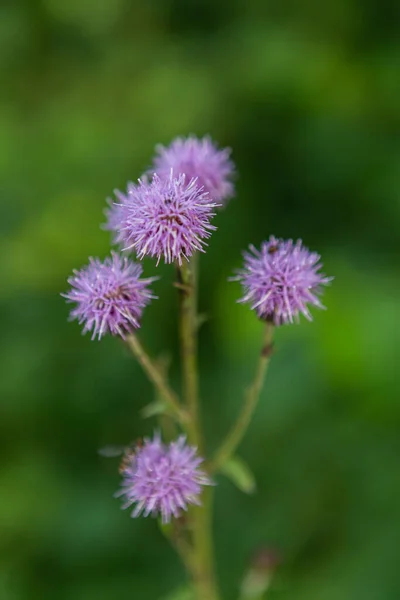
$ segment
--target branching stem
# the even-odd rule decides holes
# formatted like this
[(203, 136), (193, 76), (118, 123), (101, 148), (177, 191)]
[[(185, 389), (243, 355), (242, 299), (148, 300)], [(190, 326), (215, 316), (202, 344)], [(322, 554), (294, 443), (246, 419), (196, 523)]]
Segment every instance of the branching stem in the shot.
[(257, 405), (265, 377), (272, 353), (272, 343), (274, 328), (272, 323), (266, 322), (265, 327), (263, 345), (260, 353), (254, 378), (250, 386), (246, 391), (243, 405), (238, 417), (232, 428), (217, 451), (210, 465), (210, 470), (214, 472), (219, 470), (226, 460), (230, 458), (237, 448), (246, 432)]
[(187, 412), (181, 405), (178, 395), (170, 387), (163, 373), (162, 369), (158, 368), (156, 362), (152, 360), (143, 347), (136, 334), (132, 333), (126, 337), (125, 342), (136, 358), (151, 381), (168, 408), (171, 416), (173, 416), (183, 425), (189, 421), (189, 416)]

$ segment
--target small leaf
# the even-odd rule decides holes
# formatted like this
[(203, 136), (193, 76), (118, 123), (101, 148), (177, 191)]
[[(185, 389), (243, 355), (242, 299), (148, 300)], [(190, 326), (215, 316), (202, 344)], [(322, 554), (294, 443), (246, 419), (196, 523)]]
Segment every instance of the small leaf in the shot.
[(249, 467), (241, 458), (235, 456), (228, 459), (221, 468), (221, 472), (237, 486), (242, 491), (248, 494), (254, 493), (256, 489), (256, 482), (254, 476)]
[(162, 414), (166, 413), (167, 411), (167, 407), (165, 403), (160, 400), (157, 400), (147, 405), (140, 411), (141, 413), (142, 418), (148, 418)]
[(107, 445), (98, 449), (97, 451), (100, 456), (108, 458), (114, 458), (120, 456), (125, 452), (126, 446), (118, 445)]
[(247, 574), (242, 584), (240, 600), (263, 600), (265, 592), (269, 589), (271, 582), (272, 578), (271, 574), (259, 573), (255, 570), (248, 573)]
[(261, 546), (255, 553), (243, 580), (241, 587), (241, 591), (240, 600), (261, 600), (265, 598), (265, 594), (270, 588), (277, 568), (281, 562), (281, 558), (276, 549), (266, 546)]
[(166, 596), (163, 597), (162, 600), (195, 600), (195, 595), (193, 589), (189, 586), (184, 585), (186, 586), (181, 586)]
[(199, 313), (196, 320), (196, 325), (198, 331), (202, 326), (204, 324), (210, 319), (209, 315), (206, 313)]
[(158, 520), (158, 524), (159, 528), (162, 533), (167, 539), (171, 539), (173, 535), (173, 525), (171, 522), (165, 523), (164, 524), (161, 518), (161, 516)]

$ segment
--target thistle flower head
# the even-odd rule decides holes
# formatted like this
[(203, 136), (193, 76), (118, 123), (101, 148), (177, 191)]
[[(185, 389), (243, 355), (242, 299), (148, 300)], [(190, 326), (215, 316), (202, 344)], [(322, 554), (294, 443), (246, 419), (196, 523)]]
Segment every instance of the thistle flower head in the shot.
[(71, 319), (77, 319), (80, 324), (84, 324), (83, 332), (92, 331), (92, 340), (96, 337), (100, 338), (107, 333), (123, 337), (134, 329), (140, 327), (140, 319), (144, 308), (154, 296), (147, 287), (155, 278), (139, 279), (143, 268), (114, 252), (102, 262), (97, 258), (90, 258), (88, 265), (79, 270), (75, 270), (73, 276), (68, 279), (71, 289), (64, 296), (68, 301), (77, 304), (70, 313)]
[(153, 439), (145, 439), (143, 446), (137, 449), (124, 469), (122, 486), (116, 495), (125, 497), (122, 508), (127, 508), (134, 504), (133, 517), (153, 515), (161, 515), (163, 523), (169, 523), (172, 517), (177, 517), (192, 504), (199, 505), (202, 486), (212, 484), (211, 480), (199, 467), (203, 459), (196, 455), (196, 448), (186, 445), (185, 435), (167, 445), (162, 443), (159, 435), (155, 434)]
[(114, 192), (117, 201), (115, 201), (111, 198), (107, 198), (107, 207), (104, 212), (106, 219), (106, 223), (101, 227), (104, 229), (112, 232), (113, 236), (112, 243), (118, 244), (120, 240), (119, 229), (124, 217), (124, 209), (127, 201), (127, 197), (123, 193), (116, 189)]
[(244, 252), (244, 268), (238, 271), (237, 276), (232, 278), (241, 282), (245, 292), (244, 296), (238, 302), (250, 303), (260, 318), (273, 321), (275, 325), (298, 322), (300, 312), (309, 320), (313, 320), (307, 305), (325, 308), (317, 297), (321, 294), (322, 286), (330, 282), (332, 278), (319, 273), (321, 267), (319, 255), (303, 246), (300, 239), (295, 243), (291, 240), (285, 241), (271, 236), (269, 241), (263, 242), (260, 251), (250, 245), (250, 252)]
[(205, 241), (216, 228), (210, 223), (216, 204), (209, 199), (209, 194), (198, 187), (195, 179), (188, 181), (183, 173), (175, 178), (172, 169), (168, 178), (161, 179), (156, 173), (150, 183), (146, 180), (139, 180), (138, 185), (129, 184), (127, 196), (123, 197), (120, 209), (112, 214), (112, 225), (117, 234), (116, 240), (124, 246), (124, 250), (133, 249), (141, 260), (145, 256), (156, 257), (158, 263), (162, 257), (167, 264), (176, 260), (180, 265), (183, 258), (189, 258), (196, 250), (204, 252)]
[[(115, 200), (112, 198), (107, 198), (107, 206), (104, 212), (107, 221), (102, 226), (103, 229), (112, 232), (112, 242), (120, 247), (125, 245), (124, 233), (121, 228), (125, 218), (125, 212), (130, 202), (130, 198), (138, 188), (139, 186), (130, 181), (127, 186), (127, 193), (125, 194), (117, 189), (114, 190)], [(141, 179), (142, 185), (146, 185), (149, 183), (147, 175), (143, 175)]]
[(231, 181), (235, 170), (234, 165), (230, 158), (230, 149), (218, 149), (209, 136), (199, 139), (193, 136), (185, 138), (178, 137), (167, 148), (159, 144), (156, 148), (156, 154), (152, 168), (162, 179), (168, 178), (171, 167), (177, 174), (184, 173), (189, 181), (192, 178), (197, 178), (198, 185), (203, 187), (214, 201), (225, 205), (227, 200), (234, 195), (234, 187)]

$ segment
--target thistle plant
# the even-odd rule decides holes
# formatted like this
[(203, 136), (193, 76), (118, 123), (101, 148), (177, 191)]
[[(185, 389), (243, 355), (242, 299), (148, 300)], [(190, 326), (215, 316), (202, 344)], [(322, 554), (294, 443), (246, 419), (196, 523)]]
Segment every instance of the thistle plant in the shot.
[[(223, 208), (234, 191), (232, 179), (235, 171), (228, 149), (219, 150), (209, 137), (199, 139), (192, 137), (176, 139), (168, 148), (157, 146), (152, 171), (145, 174), (135, 183), (128, 183), (126, 193), (116, 191), (114, 200), (108, 200), (106, 229), (112, 231), (112, 241), (120, 248), (103, 261), (91, 258), (88, 265), (74, 272), (68, 280), (71, 287), (64, 297), (74, 305), (70, 316), (83, 326), (83, 333), (91, 332), (93, 340), (108, 334), (122, 338), (154, 386), (160, 400), (149, 411), (161, 420), (153, 436), (126, 449), (120, 469), (122, 480), (120, 489), (115, 495), (122, 498), (122, 508), (129, 508), (132, 518), (154, 516), (160, 520), (161, 529), (180, 556), (187, 571), (193, 596), (197, 600), (220, 600), (214, 561), (211, 514), (213, 496), (220, 474), (229, 474), (239, 482), (244, 465), (236, 455), (237, 449), (248, 428), (257, 405), (272, 354), (274, 330), (283, 325), (299, 322), (301, 315), (312, 321), (311, 307), (324, 308), (320, 300), (322, 290), (332, 279), (321, 273), (320, 255), (308, 250), (300, 241), (284, 240), (270, 236), (257, 250), (253, 245), (244, 255), (244, 263), (230, 279), (243, 285), (243, 295), (237, 302), (248, 303), (264, 332), (252, 382), (244, 392), (242, 407), (213, 455), (207, 455), (201, 419), (197, 343), (198, 324), (197, 303), (199, 255), (207, 249), (207, 241), (216, 229), (212, 221), (216, 209)], [(144, 308), (156, 297), (149, 287), (157, 278), (143, 278), (140, 260), (146, 256), (175, 265), (177, 277), (182, 383), (182, 397), (172, 388), (162, 367), (142, 346), (139, 334)], [(257, 577), (251, 574), (244, 579), (240, 599), (262, 597), (270, 577), (263, 578), (257, 569)], [(166, 420), (173, 422), (177, 438), (170, 441), (164, 431)]]

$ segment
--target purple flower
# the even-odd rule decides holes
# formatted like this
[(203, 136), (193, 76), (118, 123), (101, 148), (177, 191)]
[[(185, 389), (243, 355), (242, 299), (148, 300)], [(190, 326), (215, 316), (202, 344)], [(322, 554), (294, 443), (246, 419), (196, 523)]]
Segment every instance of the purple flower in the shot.
[(312, 320), (307, 304), (324, 308), (318, 297), (322, 291), (321, 286), (329, 283), (333, 278), (327, 277), (319, 272), (321, 265), (318, 253), (310, 252), (299, 239), (295, 244), (292, 240), (285, 241), (271, 236), (269, 242), (263, 242), (259, 252), (254, 246), (250, 246), (250, 252), (244, 252), (244, 268), (238, 271), (238, 275), (231, 279), (241, 281), (245, 291), (245, 296), (238, 302), (249, 302), (260, 318), (273, 321), (277, 325), (288, 323), (299, 322), (299, 314), (303, 313), (308, 320)]
[[(125, 218), (125, 211), (130, 201), (130, 197), (137, 191), (139, 186), (129, 181), (127, 188), (127, 193), (125, 194), (117, 189), (113, 190), (117, 201), (115, 201), (111, 198), (107, 198), (107, 207), (104, 212), (106, 219), (106, 223), (101, 227), (104, 229), (113, 232), (113, 243), (120, 246), (124, 244), (124, 237), (123, 232), (120, 231)], [(146, 174), (141, 179), (143, 185), (148, 185), (148, 179)]]
[(118, 231), (124, 217), (124, 209), (127, 198), (123, 193), (118, 190), (114, 191), (116, 197), (118, 201), (114, 202), (112, 198), (107, 198), (107, 202), (108, 206), (104, 212), (106, 216), (106, 223), (101, 227), (104, 229), (113, 232), (113, 243), (118, 244), (120, 236), (119, 237)]
[[(186, 176), (182, 174), (175, 178), (171, 169), (169, 177), (162, 180), (155, 174), (151, 182), (140, 180), (138, 185), (128, 184), (128, 194), (122, 200), (120, 210), (111, 214), (113, 229), (117, 231), (116, 241), (123, 245), (125, 250), (134, 249), (140, 259), (147, 255), (157, 258), (157, 265), (162, 256), (167, 264), (177, 260), (180, 265), (183, 257), (187, 259), (197, 250), (204, 251), (205, 241), (216, 228), (209, 223), (214, 214), (213, 210), (216, 204), (209, 199), (208, 193), (197, 187), (195, 179), (186, 184)], [(114, 221), (121, 219), (119, 225)]]
[(84, 323), (83, 332), (92, 331), (92, 340), (96, 337), (100, 338), (108, 332), (114, 335), (118, 335), (124, 338), (125, 334), (140, 326), (139, 322), (144, 308), (154, 296), (148, 288), (148, 285), (157, 278), (140, 279), (142, 267), (113, 252), (111, 257), (106, 258), (103, 263), (97, 258), (90, 258), (88, 265), (79, 270), (75, 270), (73, 276), (67, 280), (72, 289), (67, 293), (62, 295), (70, 302), (76, 303), (76, 307), (71, 312), (71, 319), (77, 319), (80, 324)]
[(155, 171), (162, 178), (168, 178), (171, 168), (178, 174), (185, 173), (188, 181), (192, 178), (197, 178), (198, 185), (204, 188), (215, 202), (225, 204), (228, 199), (234, 195), (234, 187), (231, 180), (234, 173), (234, 165), (230, 158), (230, 149), (218, 149), (209, 136), (199, 139), (193, 136), (185, 138), (178, 137), (167, 148), (159, 144), (156, 148), (156, 155), (151, 172)]
[(169, 523), (172, 517), (179, 517), (182, 511), (186, 511), (190, 504), (200, 505), (199, 496), (203, 485), (211, 485), (212, 483), (207, 474), (198, 468), (203, 459), (196, 455), (196, 448), (186, 445), (185, 436), (180, 436), (176, 441), (166, 445), (162, 443), (159, 435), (155, 434), (153, 440), (145, 439), (142, 447), (138, 448), (131, 456), (123, 471), (123, 478), (122, 487), (115, 496), (125, 496), (125, 501), (122, 508), (127, 508), (135, 504), (132, 517), (144, 516), (161, 514), (163, 523)]

